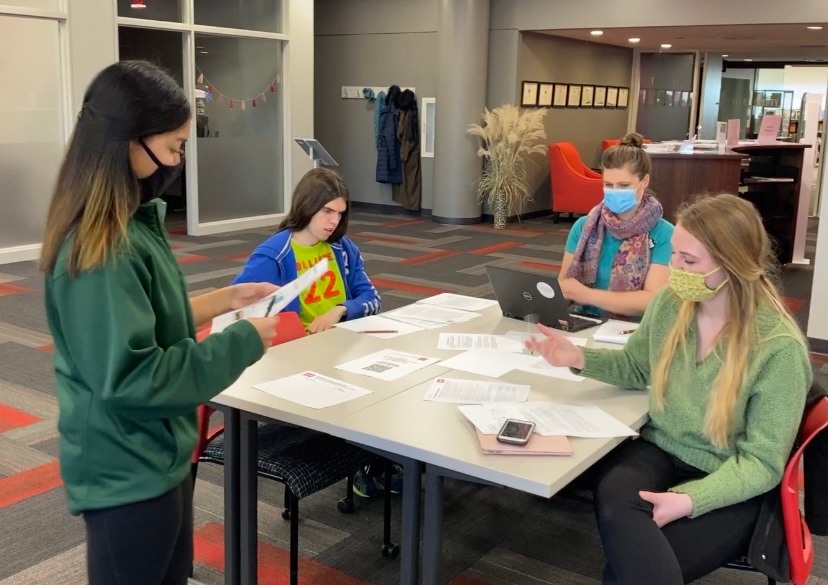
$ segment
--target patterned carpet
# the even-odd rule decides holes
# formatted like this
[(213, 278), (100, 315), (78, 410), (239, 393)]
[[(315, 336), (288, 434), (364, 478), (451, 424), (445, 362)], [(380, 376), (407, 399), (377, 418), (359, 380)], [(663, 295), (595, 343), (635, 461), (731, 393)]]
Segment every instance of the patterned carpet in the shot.
[[(68, 515), (56, 460), (58, 448), (50, 343), (42, 302), (43, 283), (34, 261), (0, 266), (0, 527), (0, 585), (54, 583), (77, 585), (85, 583), (83, 522)], [(446, 491), (443, 577), (451, 585), (561, 584), (592, 585), (598, 584), (603, 558), (590, 506), (564, 498), (546, 500), (509, 490), (448, 481)], [(510, 225), (508, 230), (495, 231), (489, 226), (441, 226), (423, 218), (356, 211), (349, 232), (363, 252), (368, 271), (383, 296), (385, 310), (443, 291), (492, 297), (484, 269), (488, 265), (516, 267), (539, 272), (557, 271), (569, 223), (557, 225), (544, 218)], [(399, 563), (381, 558), (382, 499), (358, 500), (355, 515), (340, 515), (335, 504), (345, 490), (342, 484), (303, 500), (300, 507), (301, 582), (305, 585), (397, 584)], [(172, 224), (172, 243), (193, 294), (225, 285), (237, 272), (249, 253), (271, 231), (259, 230), (199, 238), (183, 237), (180, 222)], [(222, 482), (220, 467), (202, 464), (196, 490), (196, 579), (208, 585), (223, 583)], [(288, 523), (280, 517), (281, 490), (269, 482), (260, 482), (260, 584), (287, 584)], [(803, 325), (807, 319), (812, 273), (811, 267), (791, 267), (783, 273), (786, 300)], [(765, 584), (761, 575), (722, 570), (699, 582), (710, 585)], [(828, 585), (828, 547), (825, 539), (817, 539), (818, 555), (813, 584)], [(828, 355), (813, 354), (816, 374), (828, 382)], [(814, 232), (808, 241), (808, 253), (813, 255)]]

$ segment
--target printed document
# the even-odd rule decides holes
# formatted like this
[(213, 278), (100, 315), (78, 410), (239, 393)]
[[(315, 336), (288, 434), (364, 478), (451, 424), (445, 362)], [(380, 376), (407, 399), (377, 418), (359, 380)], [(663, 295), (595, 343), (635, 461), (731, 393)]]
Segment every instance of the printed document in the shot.
[(520, 364), (529, 365), (537, 361), (538, 357), (522, 354), (493, 350), (472, 350), (461, 353), (442, 361), (440, 365), (447, 368), (470, 372), (497, 378), (515, 369)]
[(454, 323), (469, 321), (481, 315), (479, 313), (471, 312), (419, 303), (414, 303), (383, 314), (385, 317), (405, 322), (427, 328), (435, 328)]
[(550, 365), (543, 357), (537, 357), (535, 363), (522, 363), (516, 366), (516, 369), (534, 374), (575, 382), (581, 382), (586, 378), (572, 373), (568, 367), (558, 367)]
[(345, 371), (368, 376), (387, 381), (394, 381), (423, 368), (439, 362), (439, 359), (386, 349), (337, 366), (336, 368)]
[(450, 293), (442, 293), (416, 302), (420, 303), (448, 308), (470, 311), (480, 311), (498, 304), (496, 300), (483, 299)]
[(529, 385), (503, 383), (497, 382), (467, 380), (450, 378), (437, 378), (426, 393), (423, 399), (431, 401), (467, 404), (478, 404), (488, 402), (524, 402), (528, 400), (530, 389)]
[(213, 319), (211, 327), (211, 333), (218, 333), (234, 322), (251, 317), (263, 317), (275, 315), (283, 309), (304, 290), (309, 287), (328, 270), (328, 259), (324, 258), (315, 265), (293, 281), (281, 287), (275, 292), (252, 304), (237, 310), (222, 314)]
[(497, 350), (516, 353), (523, 353), (523, 345), (520, 341), (503, 336), (483, 334), (439, 333), (438, 349), (455, 350)]
[(371, 393), (371, 391), (312, 371), (306, 371), (299, 374), (256, 385), (253, 387), (269, 394), (310, 408), (319, 409), (349, 401)]

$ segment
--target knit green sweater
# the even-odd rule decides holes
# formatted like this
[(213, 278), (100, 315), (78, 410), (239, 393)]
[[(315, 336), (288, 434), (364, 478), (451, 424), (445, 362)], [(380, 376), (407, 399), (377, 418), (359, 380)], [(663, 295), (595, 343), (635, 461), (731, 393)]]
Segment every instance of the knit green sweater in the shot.
[[(769, 307), (758, 310), (756, 325), (760, 342), (758, 350), (751, 355), (744, 388), (736, 400), (728, 443), (725, 448), (715, 447), (703, 432), (710, 387), (722, 363), (723, 348), (721, 343), (701, 362), (696, 363), (697, 330), (694, 319), (687, 336), (687, 351), (680, 343), (670, 367), (665, 394), (665, 407), (659, 411), (650, 402), (649, 421), (640, 432), (643, 438), (688, 464), (708, 473), (705, 477), (674, 486), (669, 491), (687, 493), (693, 501), (692, 517), (747, 500), (770, 490), (780, 483), (802, 417), (806, 395), (812, 380), (812, 371), (807, 353), (793, 324)], [(585, 366), (581, 374), (610, 384), (633, 389), (647, 389), (681, 302), (668, 287), (654, 296), (638, 329), (630, 337), (623, 350), (585, 349)]]

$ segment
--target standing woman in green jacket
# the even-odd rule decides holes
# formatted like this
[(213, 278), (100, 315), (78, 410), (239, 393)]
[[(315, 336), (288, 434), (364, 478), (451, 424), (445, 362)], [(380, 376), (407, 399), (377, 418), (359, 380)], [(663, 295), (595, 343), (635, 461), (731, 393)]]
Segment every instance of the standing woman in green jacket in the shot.
[(678, 585), (694, 581), (747, 552), (764, 493), (778, 487), (801, 421), (812, 372), (804, 337), (770, 280), (771, 248), (759, 214), (749, 202), (730, 194), (700, 199), (680, 212), (673, 236), (668, 287), (657, 293), (648, 307), (640, 327), (632, 334), (623, 350), (582, 349), (573, 345), (564, 335), (541, 326), (545, 339), (527, 342), (552, 364), (579, 369), (582, 375), (627, 388), (644, 390), (651, 384), (649, 422), (641, 429), (641, 438), (619, 448), (602, 468), (594, 499), (598, 526), (607, 560), (602, 583)]
[(46, 277), (46, 312), (55, 350), (56, 392), (59, 404), (60, 462), (71, 513), (85, 517), (90, 585), (186, 585), (193, 557), (192, 489), (189, 460), (197, 438), (195, 408), (225, 389), (250, 365), (260, 359), (275, 334), (276, 317), (241, 321), (197, 344), (195, 340), (196, 327), (222, 313), (251, 303), (276, 289), (273, 285), (256, 283), (227, 287), (188, 300), (186, 283), (169, 246), (164, 225), (164, 204), (158, 197), (182, 170), (184, 143), (189, 135), (190, 109), (183, 91), (165, 72), (147, 62), (129, 61), (109, 65), (91, 82), (59, 174), (48, 215), (41, 260)]

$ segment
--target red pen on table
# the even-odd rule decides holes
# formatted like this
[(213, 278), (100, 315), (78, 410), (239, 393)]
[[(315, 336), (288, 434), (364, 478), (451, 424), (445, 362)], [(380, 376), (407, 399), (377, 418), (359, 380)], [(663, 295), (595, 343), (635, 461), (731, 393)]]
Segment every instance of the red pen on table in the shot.
[(623, 335), (628, 335), (634, 332), (637, 329), (631, 329), (629, 330), (622, 331), (618, 334)]
[(362, 330), (364, 331), (359, 331), (359, 333), (366, 334), (387, 334), (398, 333), (398, 330)]

